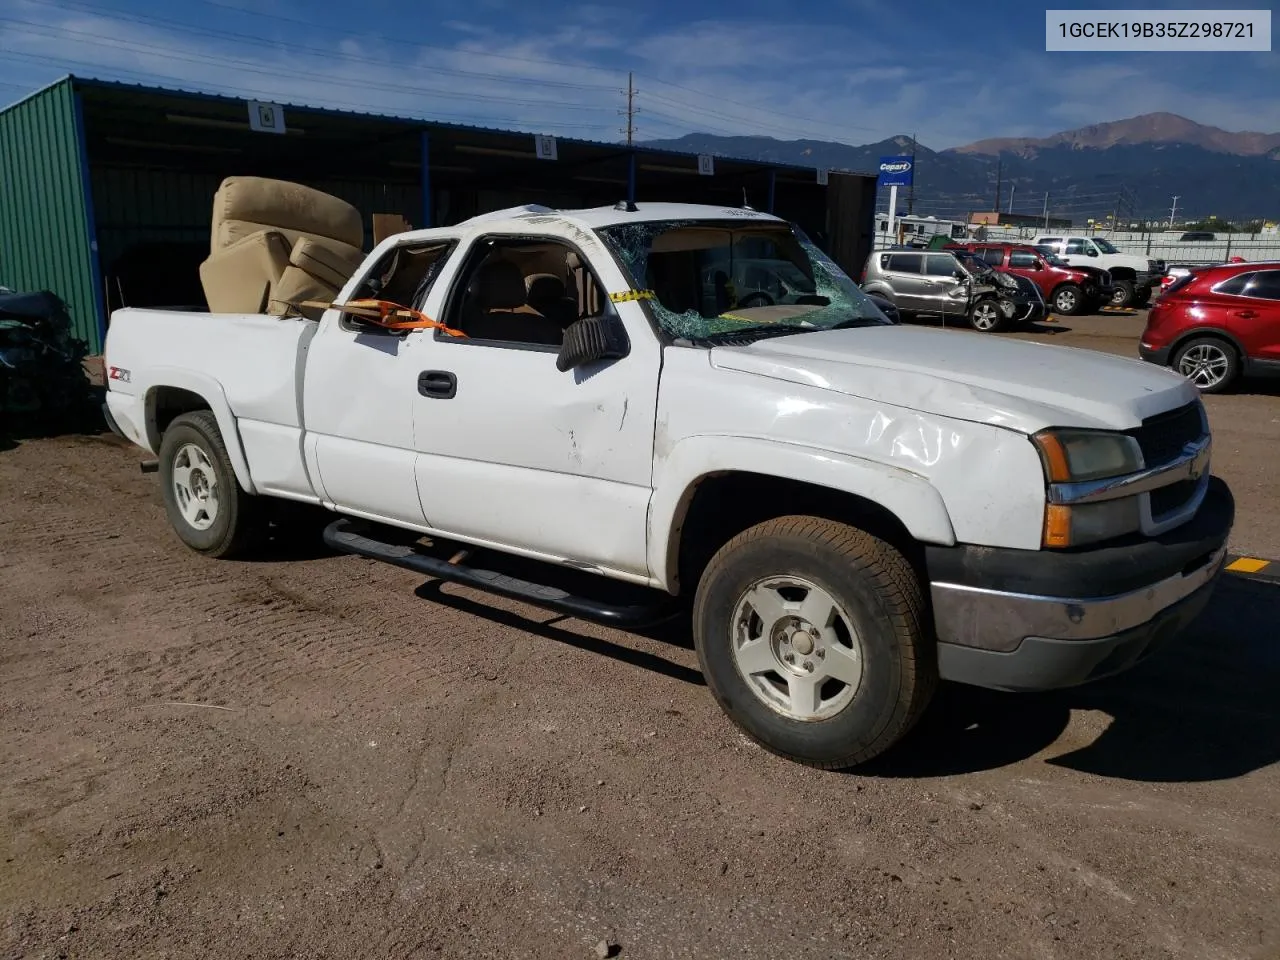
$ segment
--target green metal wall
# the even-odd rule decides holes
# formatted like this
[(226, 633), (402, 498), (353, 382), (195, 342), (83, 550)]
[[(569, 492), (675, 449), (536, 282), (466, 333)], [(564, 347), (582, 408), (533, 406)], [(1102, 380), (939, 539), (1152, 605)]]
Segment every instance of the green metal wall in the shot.
[(90, 353), (100, 353), (101, 347), (91, 239), (90, 209), (85, 197), (86, 183), (78, 128), (75, 90), (68, 78), (0, 113), (0, 284), (18, 291), (49, 289), (61, 297), (68, 306), (76, 336), (88, 342)]

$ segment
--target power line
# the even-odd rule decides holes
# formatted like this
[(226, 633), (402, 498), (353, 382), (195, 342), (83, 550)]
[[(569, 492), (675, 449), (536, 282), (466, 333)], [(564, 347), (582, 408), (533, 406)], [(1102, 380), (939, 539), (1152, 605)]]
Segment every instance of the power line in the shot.
[[(117, 76), (130, 76), (144, 82), (154, 82), (156, 77), (180, 83), (188, 82), (185, 78), (161, 73), (147, 73), (117, 68), (112, 65), (88, 61), (21, 53), (9, 53), (6, 58), (53, 65), (65, 70), (82, 66), (103, 69)], [(404, 116), (449, 122), (488, 124), (512, 124), (517, 126), (529, 123), (527, 118), (492, 117), (481, 114), (456, 115), (406, 111)], [(280, 96), (280, 91), (238, 84), (234, 87), (216, 82), (205, 82), (199, 84), (208, 92), (235, 97), (248, 93), (266, 96)], [(297, 104), (300, 105), (336, 107), (362, 111), (377, 115), (385, 114), (386, 105), (326, 98), (324, 104)], [(558, 128), (599, 130), (608, 128), (602, 123), (573, 123), (556, 121), (554, 126)]]
[(60, 39), (60, 34), (86, 38), (80, 41), (89, 45), (132, 52), (142, 52), (152, 56), (199, 65), (221, 67), (233, 67), (239, 72), (253, 73), (281, 80), (297, 78), (316, 80), (341, 87), (354, 87), (408, 94), (429, 94), (443, 98), (484, 102), (497, 102), (527, 106), (540, 106), (571, 110), (604, 111), (606, 107), (527, 98), (513, 98), (495, 95), (461, 93), (443, 88), (423, 87), (335, 77), (331, 75), (291, 69), (287, 73), (261, 68), (258, 61), (212, 54), (179, 54), (170, 52), (160, 46), (133, 41), (100, 38), (91, 33), (63, 27), (53, 27), (0, 16), (0, 23), (18, 24), (23, 32), (50, 39)]
[[(94, 5), (70, 0), (25, 0), (26, 3), (48, 6), (59, 10), (70, 8), (88, 12), (102, 20), (118, 23), (132, 22), (147, 25), (152, 24), (205, 39), (216, 37), (294, 53), (314, 53), (325, 58), (382, 67), (388, 66), (386, 61), (319, 47), (300, 45), (292, 41), (285, 43), (241, 33), (211, 28), (196, 27), (174, 19), (128, 12), (102, 11)], [(454, 68), (432, 67), (410, 63), (395, 63), (396, 72), (412, 70), (504, 83), (534, 84), (559, 88), (607, 91), (614, 88), (604, 84), (591, 84), (507, 75), (481, 73)], [(56, 24), (38, 24), (47, 27), (61, 26)]]

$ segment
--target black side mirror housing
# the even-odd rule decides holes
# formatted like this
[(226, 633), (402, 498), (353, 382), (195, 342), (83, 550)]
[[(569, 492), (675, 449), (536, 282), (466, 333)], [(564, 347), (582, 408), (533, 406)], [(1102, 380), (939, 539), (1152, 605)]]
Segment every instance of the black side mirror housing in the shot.
[(562, 372), (597, 361), (624, 358), (629, 352), (629, 339), (622, 321), (613, 310), (609, 310), (597, 316), (582, 318), (566, 328), (556, 363), (557, 369)]

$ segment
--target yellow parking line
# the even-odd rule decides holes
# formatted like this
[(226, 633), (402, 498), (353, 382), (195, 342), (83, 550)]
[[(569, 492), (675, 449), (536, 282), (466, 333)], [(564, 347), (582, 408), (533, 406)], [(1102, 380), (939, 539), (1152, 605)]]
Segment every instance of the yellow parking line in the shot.
[(1270, 561), (1246, 557), (1241, 557), (1228, 565), (1226, 569), (1233, 572), (1250, 573), (1258, 573), (1265, 569), (1270, 565)]

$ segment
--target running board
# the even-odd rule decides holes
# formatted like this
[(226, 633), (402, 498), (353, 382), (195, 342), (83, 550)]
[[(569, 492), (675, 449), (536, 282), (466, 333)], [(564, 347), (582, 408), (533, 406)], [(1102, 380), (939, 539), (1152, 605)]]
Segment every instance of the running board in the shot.
[(677, 600), (664, 594), (653, 603), (628, 605), (610, 604), (569, 593), (559, 588), (527, 581), (494, 571), (476, 568), (426, 555), (407, 545), (377, 540), (350, 519), (340, 519), (327, 526), (323, 535), (324, 542), (336, 550), (384, 562), (445, 581), (458, 583), (510, 598), (524, 601), (543, 608), (584, 620), (628, 630), (638, 630), (656, 625), (674, 617), (678, 611)]

